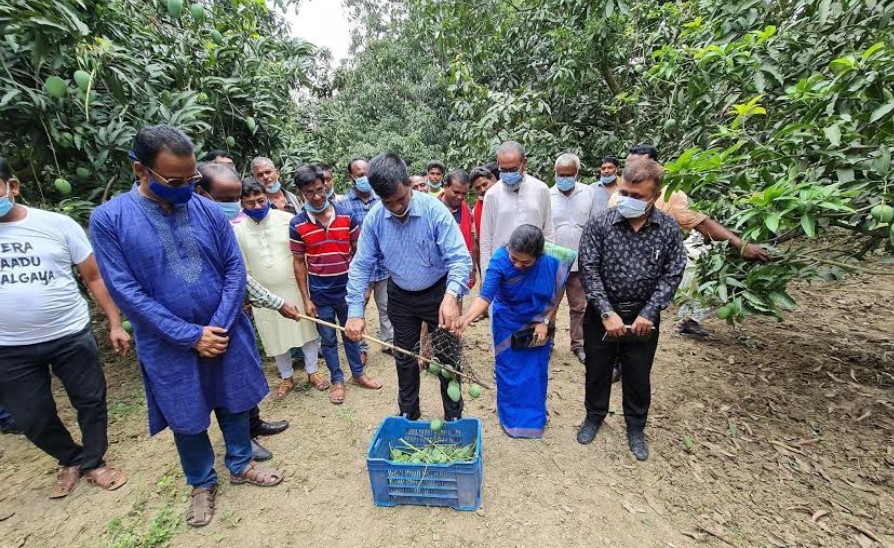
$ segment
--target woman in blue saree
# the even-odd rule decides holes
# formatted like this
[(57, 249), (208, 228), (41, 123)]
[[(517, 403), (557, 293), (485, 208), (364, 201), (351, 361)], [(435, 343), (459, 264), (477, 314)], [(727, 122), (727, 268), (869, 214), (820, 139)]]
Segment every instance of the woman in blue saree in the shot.
[[(542, 230), (532, 225), (521, 225), (512, 234), (507, 245), (495, 252), (488, 267), (480, 295), (459, 322), (460, 332), (492, 305), (492, 328), (496, 366), (498, 416), (502, 426), (509, 436), (523, 438), (541, 438), (547, 421), (546, 404), (549, 360), (553, 344), (549, 333), (566, 280), (577, 255), (574, 251), (545, 242)], [(513, 344), (513, 334), (531, 328), (530, 345)]]

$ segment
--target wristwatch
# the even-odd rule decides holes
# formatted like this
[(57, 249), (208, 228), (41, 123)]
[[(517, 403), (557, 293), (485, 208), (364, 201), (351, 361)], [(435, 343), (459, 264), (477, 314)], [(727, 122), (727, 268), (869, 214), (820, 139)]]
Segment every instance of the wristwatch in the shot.
[(601, 314), (601, 318), (604, 320), (605, 320), (611, 317), (612, 314), (614, 314), (614, 311), (610, 311), (608, 312), (604, 312)]

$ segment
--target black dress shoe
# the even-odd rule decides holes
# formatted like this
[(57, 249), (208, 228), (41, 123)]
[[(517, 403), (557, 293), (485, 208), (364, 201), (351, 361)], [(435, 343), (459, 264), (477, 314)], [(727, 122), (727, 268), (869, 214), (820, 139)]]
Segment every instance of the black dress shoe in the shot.
[(408, 420), (415, 421), (420, 419), (421, 417), (421, 412), (419, 411), (415, 411), (417, 412), (411, 414), (409, 413), (399, 413), (398, 417), (399, 416)]
[(289, 426), (288, 420), (268, 422), (262, 420), (256, 428), (252, 429), (250, 433), (252, 437), (267, 436), (278, 434), (286, 430)]
[(18, 425), (13, 419), (9, 419), (9, 420), (1, 424), (0, 425), (0, 434), (14, 434), (18, 435), (23, 433), (21, 429)]
[(252, 454), (252, 460), (259, 462), (270, 460), (273, 456), (272, 452), (271, 452), (262, 446), (254, 439), (251, 440)]
[(628, 441), (630, 449), (638, 461), (644, 461), (648, 459), (649, 455), (649, 451), (644, 432), (642, 430), (628, 431)]
[(580, 427), (577, 434), (577, 441), (581, 444), (590, 444), (595, 438), (601, 425), (602, 424), (592, 419), (586, 418)]

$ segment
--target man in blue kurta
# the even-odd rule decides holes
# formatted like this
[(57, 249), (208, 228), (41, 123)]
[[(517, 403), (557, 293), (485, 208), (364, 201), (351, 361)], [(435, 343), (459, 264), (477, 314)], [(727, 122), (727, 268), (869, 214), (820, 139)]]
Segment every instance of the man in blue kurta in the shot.
[(230, 482), (271, 486), (283, 481), (281, 472), (252, 463), (248, 413), (268, 392), (251, 324), (242, 309), (246, 283), (246, 269), (227, 218), (215, 203), (192, 193), (198, 179), (192, 141), (178, 129), (161, 125), (141, 129), (131, 151), (138, 180), (131, 190), (98, 207), (91, 220), (91, 233), (99, 267), (114, 300), (132, 323), (146, 394), (151, 435), (168, 427), (172, 430), (187, 483), (194, 488), (186, 521), (198, 527), (212, 521), (218, 477), (214, 469), (214, 453), (207, 434), (212, 410), (216, 416), (226, 444), (225, 463), (230, 472)]

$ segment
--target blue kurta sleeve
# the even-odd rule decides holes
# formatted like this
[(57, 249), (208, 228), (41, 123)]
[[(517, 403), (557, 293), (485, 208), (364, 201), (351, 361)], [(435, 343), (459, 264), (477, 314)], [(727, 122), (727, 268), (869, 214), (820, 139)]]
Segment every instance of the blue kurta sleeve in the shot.
[(209, 325), (229, 330), (237, 316), (241, 312), (245, 297), (247, 278), (246, 267), (236, 237), (227, 220), (223, 214), (217, 215), (211, 214), (211, 221), (215, 227), (214, 231), (218, 236), (217, 240), (224, 273), (221, 299), (217, 309), (211, 319)]
[(378, 248), (377, 237), (372, 223), (376, 217), (368, 215), (364, 221), (357, 247), (357, 251), (350, 264), (346, 301), (348, 305), (348, 318), (364, 318), (365, 296), (368, 285), (373, 276), (377, 262)]
[(437, 230), (436, 244), (440, 251), (448, 270), (447, 289), (455, 292), (460, 297), (469, 292), (468, 283), (471, 277), (472, 269), (472, 259), (457, 223), (446, 207), (435, 208), (433, 213), (436, 217), (433, 222)]
[(100, 208), (95, 211), (90, 220), (90, 233), (98, 265), (103, 279), (115, 303), (131, 321), (152, 331), (172, 344), (185, 349), (193, 348), (202, 335), (204, 327), (185, 321), (171, 313), (167, 308), (151, 298), (134, 276), (124, 255), (117, 235), (119, 229), (115, 227), (106, 210)]

